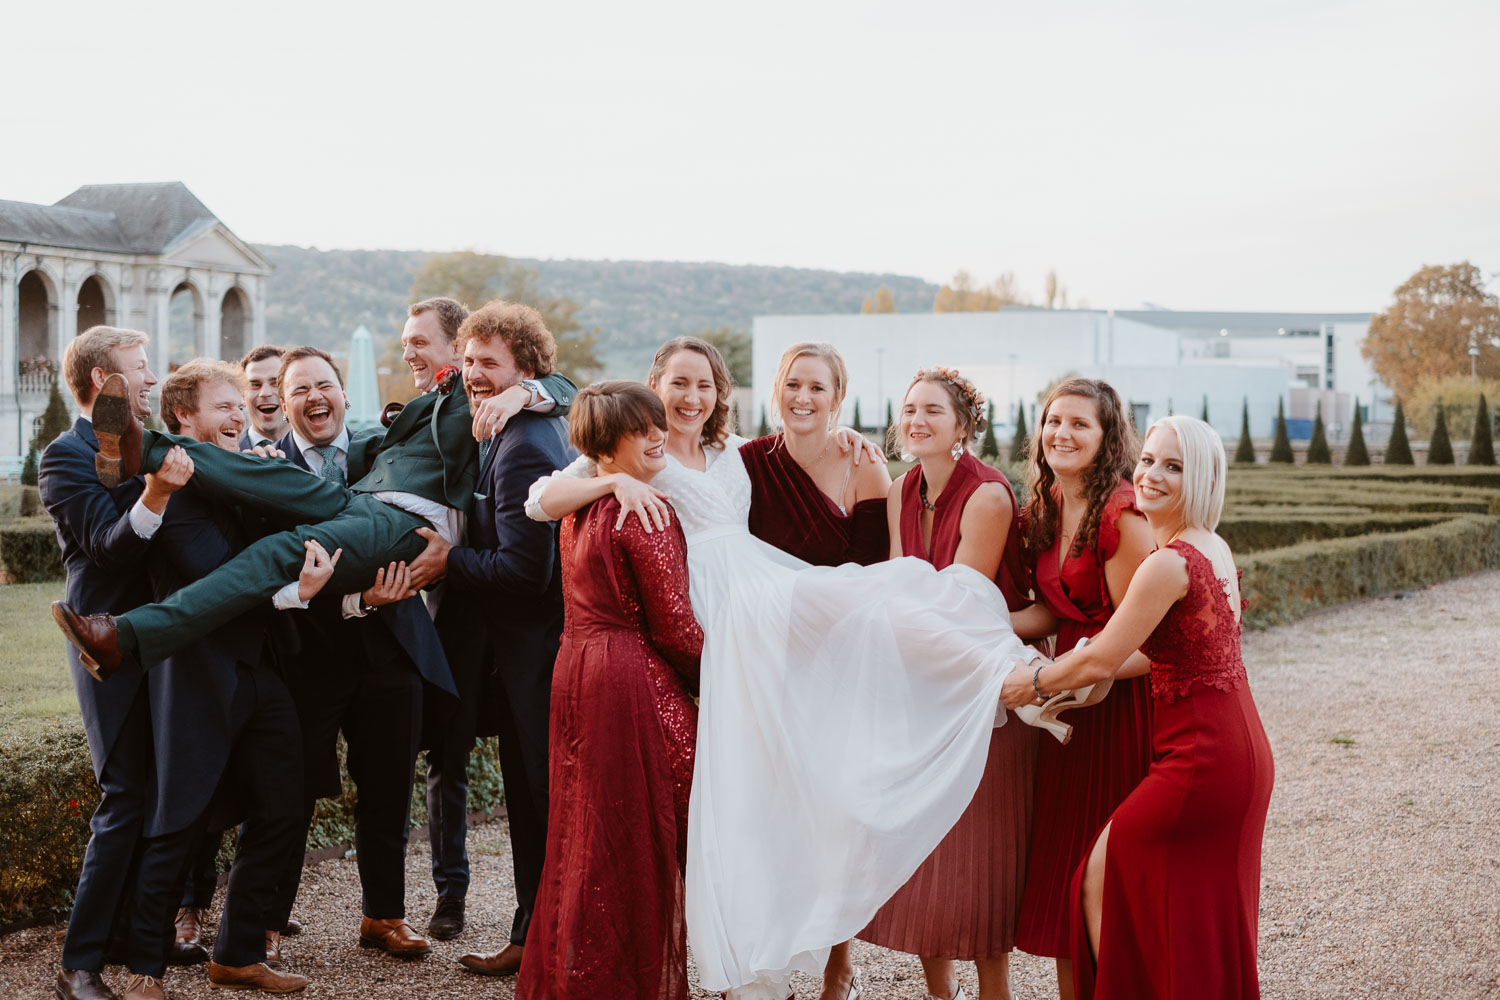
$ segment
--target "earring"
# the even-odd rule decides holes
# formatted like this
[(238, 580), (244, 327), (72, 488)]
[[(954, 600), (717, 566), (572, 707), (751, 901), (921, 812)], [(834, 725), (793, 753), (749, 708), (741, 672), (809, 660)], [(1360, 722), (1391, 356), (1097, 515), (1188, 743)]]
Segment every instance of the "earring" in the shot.
[(957, 461), (961, 458), (964, 452), (964, 447), (963, 443), (960, 439), (953, 444), (951, 451), (952, 458)]

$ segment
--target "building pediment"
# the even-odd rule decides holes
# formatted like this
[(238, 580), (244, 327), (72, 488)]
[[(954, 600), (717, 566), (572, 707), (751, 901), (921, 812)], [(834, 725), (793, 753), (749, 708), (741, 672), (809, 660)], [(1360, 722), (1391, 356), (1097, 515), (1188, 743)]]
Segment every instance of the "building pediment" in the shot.
[(250, 246), (242, 241), (217, 220), (202, 220), (180, 235), (162, 254), (162, 263), (191, 267), (209, 268), (263, 274), (269, 274), (271, 265)]

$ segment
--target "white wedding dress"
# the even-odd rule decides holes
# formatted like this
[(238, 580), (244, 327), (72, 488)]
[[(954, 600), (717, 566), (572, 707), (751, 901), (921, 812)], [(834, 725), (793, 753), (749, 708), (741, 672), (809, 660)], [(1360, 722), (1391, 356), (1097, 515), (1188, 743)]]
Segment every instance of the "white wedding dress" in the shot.
[[(705, 634), (696, 763), (689, 807), (686, 907), (689, 940), (703, 989), (728, 990), (734, 1000), (784, 1000), (794, 970), (820, 976), (829, 946), (853, 938), (939, 843), (973, 798), (984, 768), (1004, 677), (1016, 660), (1037, 655), (1014, 635), (1003, 598), (994, 583), (966, 565), (937, 570), (924, 560), (903, 558), (868, 566), (813, 567), (751, 536), (747, 523), (752, 486), (737, 448), (744, 440), (732, 437), (723, 451), (710, 449), (706, 472), (688, 469), (671, 457), (652, 484), (668, 494), (687, 538), (690, 601)], [(582, 458), (556, 476), (592, 476), (592, 464)], [(544, 519), (538, 499), (546, 478), (533, 487), (527, 513)]]

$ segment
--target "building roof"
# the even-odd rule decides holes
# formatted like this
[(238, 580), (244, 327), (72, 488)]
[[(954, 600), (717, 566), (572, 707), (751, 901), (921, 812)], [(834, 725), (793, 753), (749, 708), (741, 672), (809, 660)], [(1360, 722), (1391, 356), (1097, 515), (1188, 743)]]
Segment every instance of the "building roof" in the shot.
[(66, 248), (138, 254), (162, 254), (187, 232), (220, 221), (180, 182), (85, 185), (51, 206), (0, 200), (0, 240)]
[(1320, 330), (1322, 323), (1368, 323), (1373, 315), (1369, 313), (1254, 312), (1183, 311), (1166, 309), (1114, 310), (1117, 317), (1176, 331), (1184, 335), (1205, 337), (1218, 335), (1225, 330), (1236, 336), (1276, 336), (1290, 331)]

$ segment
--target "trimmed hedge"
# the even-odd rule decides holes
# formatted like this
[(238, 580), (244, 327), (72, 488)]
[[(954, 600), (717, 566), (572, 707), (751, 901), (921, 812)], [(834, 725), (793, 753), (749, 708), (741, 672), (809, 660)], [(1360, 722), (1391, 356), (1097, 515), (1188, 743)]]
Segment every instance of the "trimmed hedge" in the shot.
[(62, 578), (64, 574), (61, 554), (52, 520), (44, 515), (39, 517), (24, 517), (0, 527), (0, 564), (10, 575), (14, 582), (28, 583)]
[(1362, 513), (1352, 515), (1307, 515), (1301, 513), (1289, 516), (1282, 515), (1271, 517), (1236, 516), (1224, 518), (1217, 530), (1237, 555), (1289, 547), (1306, 542), (1408, 531), (1431, 526), (1446, 519), (1441, 515), (1378, 514)]

